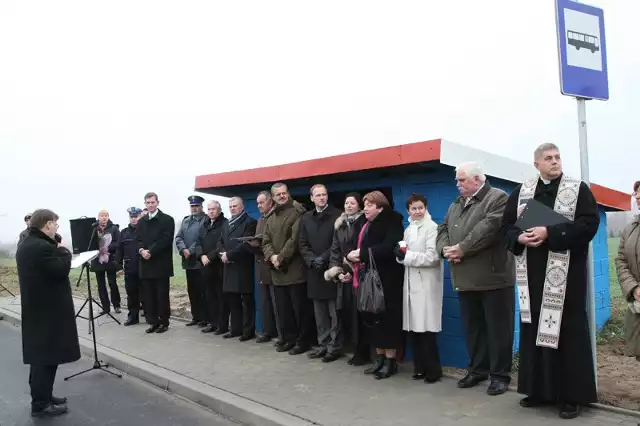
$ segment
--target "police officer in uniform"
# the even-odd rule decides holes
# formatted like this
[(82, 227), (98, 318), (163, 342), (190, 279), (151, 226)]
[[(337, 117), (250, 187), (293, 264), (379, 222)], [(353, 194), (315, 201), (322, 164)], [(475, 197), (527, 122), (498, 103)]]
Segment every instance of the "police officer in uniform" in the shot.
[(182, 259), (182, 267), (186, 270), (187, 284), (187, 288), (191, 306), (192, 321), (186, 324), (188, 326), (198, 325), (200, 328), (206, 326), (209, 321), (203, 282), (201, 278), (201, 270), (202, 264), (196, 253), (196, 246), (200, 234), (200, 230), (206, 217), (203, 211), (202, 205), (204, 200), (201, 196), (193, 195), (188, 198), (191, 210), (191, 214), (183, 218), (179, 231), (175, 237), (175, 243), (178, 251)]
[(141, 302), (143, 293), (138, 271), (139, 256), (138, 251), (138, 245), (136, 239), (136, 226), (141, 216), (142, 210), (136, 207), (130, 207), (126, 210), (129, 215), (129, 225), (121, 231), (116, 257), (117, 264), (121, 266), (124, 272), (125, 286), (127, 297), (128, 318), (124, 323), (125, 327), (139, 323), (139, 316), (142, 305)]

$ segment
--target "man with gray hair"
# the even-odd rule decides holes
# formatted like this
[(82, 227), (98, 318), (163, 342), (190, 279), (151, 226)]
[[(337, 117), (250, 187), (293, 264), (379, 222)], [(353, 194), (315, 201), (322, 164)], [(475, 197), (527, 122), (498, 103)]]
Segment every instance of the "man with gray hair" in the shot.
[(502, 216), (508, 197), (504, 191), (490, 186), (478, 163), (468, 162), (459, 165), (456, 169), (456, 182), (460, 195), (451, 205), (442, 223), (438, 226), (437, 249), (449, 263), (454, 290), (458, 292), (461, 320), (465, 332), (470, 361), (467, 375), (457, 383), (459, 388), (470, 388), (490, 378), (490, 384), (487, 390), (488, 395), (498, 395), (507, 391), (512, 365), (512, 352), (514, 329), (515, 275), (513, 258), (504, 246), (500, 237), (500, 228)]
[[(514, 190), (508, 200), (504, 213), (502, 230), (505, 244), (516, 257), (517, 286), (520, 311), (520, 360), (518, 392), (526, 396), (519, 402), (522, 407), (535, 407), (543, 405), (558, 405), (560, 418), (571, 419), (579, 415), (581, 407), (597, 401), (596, 379), (593, 368), (592, 343), (589, 334), (587, 312), (587, 267), (589, 243), (596, 235), (600, 222), (600, 216), (595, 198), (586, 182), (563, 174), (560, 152), (556, 144), (546, 143), (539, 146), (534, 152), (534, 164), (540, 174), (525, 181)], [(530, 200), (534, 200), (565, 217), (566, 221), (551, 225), (522, 229), (516, 226), (516, 221)]]
[(222, 231), (227, 225), (228, 221), (225, 217), (219, 202), (213, 199), (207, 205), (207, 217), (204, 219), (196, 245), (196, 255), (202, 263), (201, 277), (206, 297), (206, 305), (210, 322), (208, 327), (202, 329), (202, 333), (214, 333), (219, 336), (228, 333), (230, 311), (228, 304), (223, 294), (223, 265), (220, 258), (218, 245)]
[(243, 200), (238, 197), (232, 197), (229, 201), (230, 219), (223, 227), (218, 244), (219, 257), (223, 264), (223, 291), (229, 305), (231, 316), (231, 331), (223, 336), (225, 339), (239, 337), (239, 341), (247, 341), (255, 338), (255, 311), (254, 288), (254, 261), (253, 252), (248, 245), (244, 243), (245, 238), (255, 236), (257, 221), (249, 216), (245, 210)]

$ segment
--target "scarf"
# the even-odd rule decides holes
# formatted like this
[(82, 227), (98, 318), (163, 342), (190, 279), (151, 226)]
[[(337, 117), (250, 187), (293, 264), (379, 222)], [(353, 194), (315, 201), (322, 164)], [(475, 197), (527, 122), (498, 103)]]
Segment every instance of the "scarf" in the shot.
[(236, 222), (248, 214), (243, 210), (241, 213), (235, 216), (232, 216), (230, 220), (229, 221), (229, 227), (231, 228)]

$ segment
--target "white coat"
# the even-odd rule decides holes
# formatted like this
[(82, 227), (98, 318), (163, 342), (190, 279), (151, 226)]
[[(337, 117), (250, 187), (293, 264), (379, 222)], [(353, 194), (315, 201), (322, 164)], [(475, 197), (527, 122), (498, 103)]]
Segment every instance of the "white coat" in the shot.
[(407, 244), (406, 255), (401, 263), (405, 265), (403, 292), (403, 330), (418, 332), (440, 332), (442, 328), (443, 278), (443, 263), (436, 249), (437, 226), (427, 211), (422, 221), (411, 221), (404, 234), (404, 240)]

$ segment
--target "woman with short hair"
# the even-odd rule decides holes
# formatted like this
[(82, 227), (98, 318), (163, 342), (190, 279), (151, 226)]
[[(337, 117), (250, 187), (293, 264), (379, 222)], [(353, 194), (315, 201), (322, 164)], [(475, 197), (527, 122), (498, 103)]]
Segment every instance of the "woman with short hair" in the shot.
[(432, 220), (427, 208), (427, 200), (423, 195), (414, 193), (406, 200), (406, 207), (409, 214), (409, 226), (405, 229), (403, 244), (396, 247), (397, 260), (404, 265), (403, 308), (403, 329), (408, 332), (412, 342), (414, 369), (413, 379), (433, 383), (439, 381), (443, 375), (437, 342), (437, 333), (442, 330), (443, 273), (442, 261), (436, 248), (437, 230), (438, 225)]
[(404, 271), (403, 266), (397, 263), (393, 248), (403, 237), (403, 216), (392, 209), (386, 196), (381, 191), (373, 191), (363, 196), (365, 222), (354, 230), (354, 249), (346, 257), (353, 265), (354, 277), (353, 285), (357, 294), (360, 285), (374, 262), (381, 281), (384, 293), (385, 311), (380, 313), (361, 312), (367, 341), (371, 346), (376, 348), (376, 358), (373, 366), (365, 370), (365, 374), (373, 374), (376, 379), (385, 379), (397, 373), (396, 351), (403, 346), (402, 315), (402, 287)]

